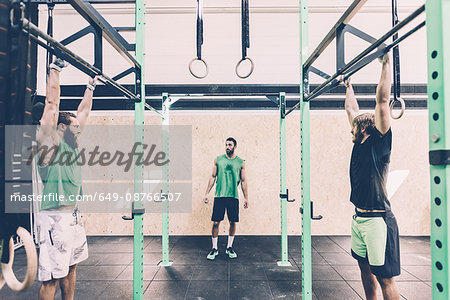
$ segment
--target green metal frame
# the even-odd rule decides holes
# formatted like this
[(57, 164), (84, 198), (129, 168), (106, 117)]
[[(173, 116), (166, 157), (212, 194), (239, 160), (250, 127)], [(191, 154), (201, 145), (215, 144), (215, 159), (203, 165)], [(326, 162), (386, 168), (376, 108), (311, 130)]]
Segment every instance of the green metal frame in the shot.
[[(447, 202), (449, 198), (450, 188), (450, 172), (449, 157), (445, 162), (445, 153), (449, 154), (450, 146), (450, 96), (448, 92), (450, 85), (450, 37), (448, 33), (450, 29), (450, 0), (427, 0), (426, 5), (427, 40), (428, 82), (429, 134), (431, 194), (431, 247), (432, 269), (432, 299), (449, 299), (450, 293), (449, 244), (450, 237), (449, 224), (450, 208)], [(443, 153), (441, 162), (431, 158), (436, 154)]]
[[(135, 102), (135, 142), (144, 143), (143, 127), (144, 123), (145, 83), (144, 73), (145, 59), (145, 5), (144, 0), (136, 0), (135, 14), (136, 34), (136, 50), (135, 55), (137, 60), (141, 66), (140, 70), (140, 74), (136, 74), (136, 86), (139, 91), (140, 84), (140, 102)], [(144, 215), (143, 210), (143, 205), (141, 201), (133, 202), (132, 212), (134, 219), (133, 258), (133, 299), (138, 300), (143, 299), (143, 254), (144, 242), (143, 219)], [(138, 193), (142, 192), (143, 166), (134, 164), (134, 192)]]
[[(159, 265), (165, 267), (173, 265), (169, 258), (169, 201), (163, 201), (162, 218), (162, 260)], [(163, 152), (169, 154), (169, 128), (170, 120), (169, 122), (170, 102), (170, 98), (168, 97), (168, 93), (162, 93), (162, 112), (163, 116), (162, 121), (162, 136)], [(162, 186), (162, 194), (169, 194), (169, 165), (165, 164), (163, 167)]]
[(288, 259), (288, 246), (287, 223), (287, 207), (288, 197), (286, 185), (287, 185), (286, 162), (286, 127), (285, 118), (286, 96), (286, 92), (280, 92), (279, 97), (280, 121), (280, 188), (281, 222), (281, 260), (276, 263), (280, 266), (292, 266)]
[(310, 187), (310, 106), (309, 101), (303, 101), (307, 95), (303, 92), (308, 85), (307, 74), (303, 71), (303, 66), (308, 56), (308, 0), (300, 0), (300, 85), (301, 133), (301, 174), (302, 204), (301, 208), (302, 216), (302, 233), (301, 237), (302, 247), (302, 299), (307, 300), (312, 299), (312, 268), (311, 245), (311, 210)]

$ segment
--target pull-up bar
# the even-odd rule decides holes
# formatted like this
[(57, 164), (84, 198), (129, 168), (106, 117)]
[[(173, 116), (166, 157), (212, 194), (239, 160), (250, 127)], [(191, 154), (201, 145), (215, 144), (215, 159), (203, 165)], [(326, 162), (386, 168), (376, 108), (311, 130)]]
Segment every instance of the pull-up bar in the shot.
[[(92, 77), (99, 76), (101, 81), (110, 86), (121, 92), (125, 96), (136, 101), (140, 101), (140, 97), (134, 94), (124, 87), (104, 74), (97, 68), (93, 66), (57, 41), (50, 36), (43, 32), (36, 26), (32, 23), (27, 20), (28, 19), (23, 19), (23, 31), (28, 34), (30, 34), (30, 38), (38, 44), (43, 47), (50, 51), (54, 54), (66, 60), (75, 67), (81, 71)], [(48, 43), (48, 45), (40, 40), (39, 41), (39, 36)]]
[(67, 0), (67, 2), (71, 4), (78, 13), (89, 22), (89, 24), (97, 26), (101, 28), (103, 36), (126, 60), (136, 68), (140, 69), (141, 67), (135, 58), (130, 54), (128, 48), (127, 50), (125, 46), (127, 43), (123, 37), (119, 35), (115, 29), (95, 10), (91, 4), (82, 0)]
[(307, 70), (315, 61), (320, 55), (328, 46), (333, 40), (336, 36), (336, 33), (339, 27), (340, 27), (344, 24), (348, 24), (353, 17), (359, 10), (368, 0), (355, 0), (348, 8), (341, 17), (324, 38), (316, 48), (311, 54), (305, 62), (303, 66), (304, 70)]
[[(345, 79), (349, 77), (371, 62), (371, 60), (369, 60), (352, 70), (347, 74), (345, 73), (366, 57), (374, 50), (381, 45), (388, 39), (409, 23), (419, 15), (425, 11), (425, 5), (422, 5), (409, 16), (395, 26), (380, 38), (374, 42), (367, 48), (340, 69), (333, 75), (329, 77), (323, 83), (313, 90), (310, 94), (306, 96), (304, 101), (309, 101), (322, 94), (324, 89), (334, 81), (337, 85), (341, 81), (336, 79), (343, 74)], [(422, 22), (391, 44), (378, 51), (380, 56), (386, 53), (416, 31), (424, 26), (426, 22)], [(286, 115), (287, 115), (299, 107), (300, 103), (297, 104), (287, 111)], [(314, 62), (315, 58), (313, 59), (308, 59), (305, 63), (303, 69), (305, 71), (308, 62)], [(317, 52), (320, 53), (324, 50), (324, 48)], [(375, 55), (372, 60), (376, 59)], [(310, 58), (315, 54), (313, 53)]]
[[(345, 74), (345, 72), (371, 52), (379, 46), (385, 41), (396, 33), (423, 12), (425, 11), (425, 5), (423, 5), (409, 16), (395, 26), (384, 35), (373, 43), (352, 60), (339, 70), (333, 75), (329, 78), (306, 97), (305, 101), (309, 101), (317, 95), (331, 82), (339, 76)], [(399, 42), (395, 41), (396, 46)], [(387, 50), (384, 52), (387, 53)]]

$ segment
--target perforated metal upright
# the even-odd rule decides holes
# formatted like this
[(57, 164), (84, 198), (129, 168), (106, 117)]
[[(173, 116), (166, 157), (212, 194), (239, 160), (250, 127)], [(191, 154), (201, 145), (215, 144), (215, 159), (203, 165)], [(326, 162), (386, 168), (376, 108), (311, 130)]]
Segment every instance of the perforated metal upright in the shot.
[[(172, 264), (169, 259), (169, 202), (167, 196), (169, 192), (169, 164), (165, 164), (163, 167), (162, 181), (162, 185), (161, 198), (163, 198), (162, 195), (166, 195), (166, 201), (162, 201), (162, 260), (159, 266), (171, 266)], [(168, 98), (168, 93), (162, 93), (162, 138), (163, 152), (167, 154), (169, 153), (169, 127), (170, 123), (169, 119), (170, 105), (171, 102), (169, 96)]]
[[(136, 69), (135, 86), (136, 84), (136, 93), (140, 98), (140, 102), (135, 101), (135, 143), (144, 143), (144, 126), (145, 80), (144, 76), (145, 56), (145, 5), (144, 0), (136, 0), (135, 9), (136, 43), (136, 48), (135, 57), (141, 67)], [(133, 201), (133, 206), (132, 211), (134, 219), (133, 258), (133, 300), (143, 299), (143, 251), (144, 243), (143, 220), (144, 213), (142, 201)], [(143, 179), (143, 165), (138, 165), (134, 164), (134, 193), (141, 193), (143, 189), (142, 181)]]
[(276, 263), (280, 266), (292, 266), (288, 259), (288, 246), (287, 223), (287, 209), (288, 195), (286, 185), (287, 185), (286, 162), (286, 125), (285, 121), (286, 101), (286, 93), (282, 91), (279, 95), (280, 123), (280, 196), (281, 208), (280, 206), (281, 214), (281, 261)]
[(450, 62), (450, 0), (427, 0), (426, 5), (427, 45), (428, 75), (429, 141), (430, 149), (429, 158), (430, 162), (431, 196), (431, 247), (432, 269), (432, 299), (449, 299), (450, 293), (449, 243), (450, 239), (449, 222), (450, 208), (448, 204), (450, 189)]
[(308, 0), (300, 0), (300, 89), (301, 129), (301, 166), (302, 210), (302, 261), (302, 299), (307, 300), (312, 299), (312, 274), (311, 251), (311, 210), (310, 187), (310, 106), (309, 101), (305, 101), (306, 93), (308, 85), (307, 76), (303, 69), (303, 65), (308, 57)]

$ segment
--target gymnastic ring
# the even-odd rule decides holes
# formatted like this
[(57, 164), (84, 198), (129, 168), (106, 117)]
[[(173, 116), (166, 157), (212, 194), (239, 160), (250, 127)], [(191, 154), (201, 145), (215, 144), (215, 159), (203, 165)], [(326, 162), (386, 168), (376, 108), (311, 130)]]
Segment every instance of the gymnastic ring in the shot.
[[(248, 78), (253, 72), (254, 68), (254, 64), (252, 60), (248, 57), (246, 57), (242, 59), (237, 63), (235, 70), (236, 74), (239, 78), (244, 79)], [(244, 60), (249, 60), (251, 64), (251, 67), (249, 73), (247, 75), (241, 76), (238, 72), (239, 67)]]
[(9, 288), (14, 291), (19, 292), (24, 290), (32, 285), (35, 279), (37, 271), (37, 255), (35, 246), (32, 238), (30, 234), (27, 230), (22, 227), (18, 227), (16, 232), (22, 241), (25, 249), (27, 260), (27, 271), (23, 282), (19, 282), (16, 277), (12, 269), (14, 258), (14, 251), (13, 240), (14, 239), (10, 238), (10, 258), (8, 264), (1, 264), (2, 273), (5, 281)]
[[(394, 98), (392, 102), (390, 104), (390, 116), (394, 119), (396, 120), (401, 118), (403, 115), (405, 111), (405, 102), (402, 98), (398, 97), (396, 98)], [(396, 101), (400, 102), (401, 106), (401, 110), (398, 116), (394, 116), (393, 111), (394, 106), (395, 102)]]
[[(200, 58), (195, 58), (191, 60), (189, 64), (189, 70), (191, 74), (195, 77), (199, 79), (201, 79), (205, 78), (208, 74), (208, 66), (204, 60)], [(201, 61), (204, 65), (206, 69), (205, 75), (201, 76), (196, 75), (193, 71), (192, 69), (192, 65), (194, 61), (195, 61), (197, 60)]]

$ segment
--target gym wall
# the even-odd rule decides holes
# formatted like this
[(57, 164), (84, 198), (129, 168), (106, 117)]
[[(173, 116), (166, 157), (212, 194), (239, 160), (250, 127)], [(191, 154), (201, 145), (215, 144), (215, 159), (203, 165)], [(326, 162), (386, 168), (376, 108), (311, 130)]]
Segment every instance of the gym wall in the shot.
[[(210, 111), (206, 112), (196, 111), (183, 112), (175, 111), (171, 113), (170, 125), (192, 125), (192, 213), (170, 214), (170, 235), (210, 235), (212, 204), (205, 205), (202, 200), (212, 168), (215, 157), (224, 153), (226, 137), (233, 136), (238, 142), (237, 154), (246, 160), (250, 206), (246, 211), (240, 203), (240, 221), (237, 234), (271, 235), (280, 233), (279, 120), (278, 112), (244, 111)], [(321, 221), (313, 221), (312, 233), (320, 235), (342, 235), (350, 233), (350, 223), (354, 208), (349, 201), (350, 188), (349, 181), (349, 165), (352, 146), (350, 128), (345, 112), (341, 111), (311, 111), (311, 198), (314, 202), (315, 213), (325, 216)], [(408, 111), (399, 121), (392, 121), (393, 143), (390, 171), (401, 170), (409, 170), (408, 175), (391, 200), (393, 210), (397, 217), (401, 235), (429, 235), (429, 181), (427, 131), (427, 111)], [(297, 200), (293, 203), (288, 203), (288, 234), (301, 234), (300, 195), (300, 114), (296, 112), (287, 117), (287, 185), (290, 197)], [(120, 214), (85, 214), (87, 234), (110, 235), (132, 234), (132, 222), (122, 220)], [(118, 113), (101, 112), (94, 112), (88, 122), (92, 125), (133, 125), (133, 112)], [(161, 214), (149, 213), (145, 215), (144, 234), (157, 235), (161, 233)], [(162, 120), (147, 111), (145, 121), (147, 125), (160, 125)], [(221, 234), (225, 234), (228, 226), (221, 226)], [(84, 189), (85, 194), (94, 194), (94, 190)], [(212, 198), (214, 189), (210, 194)]]

